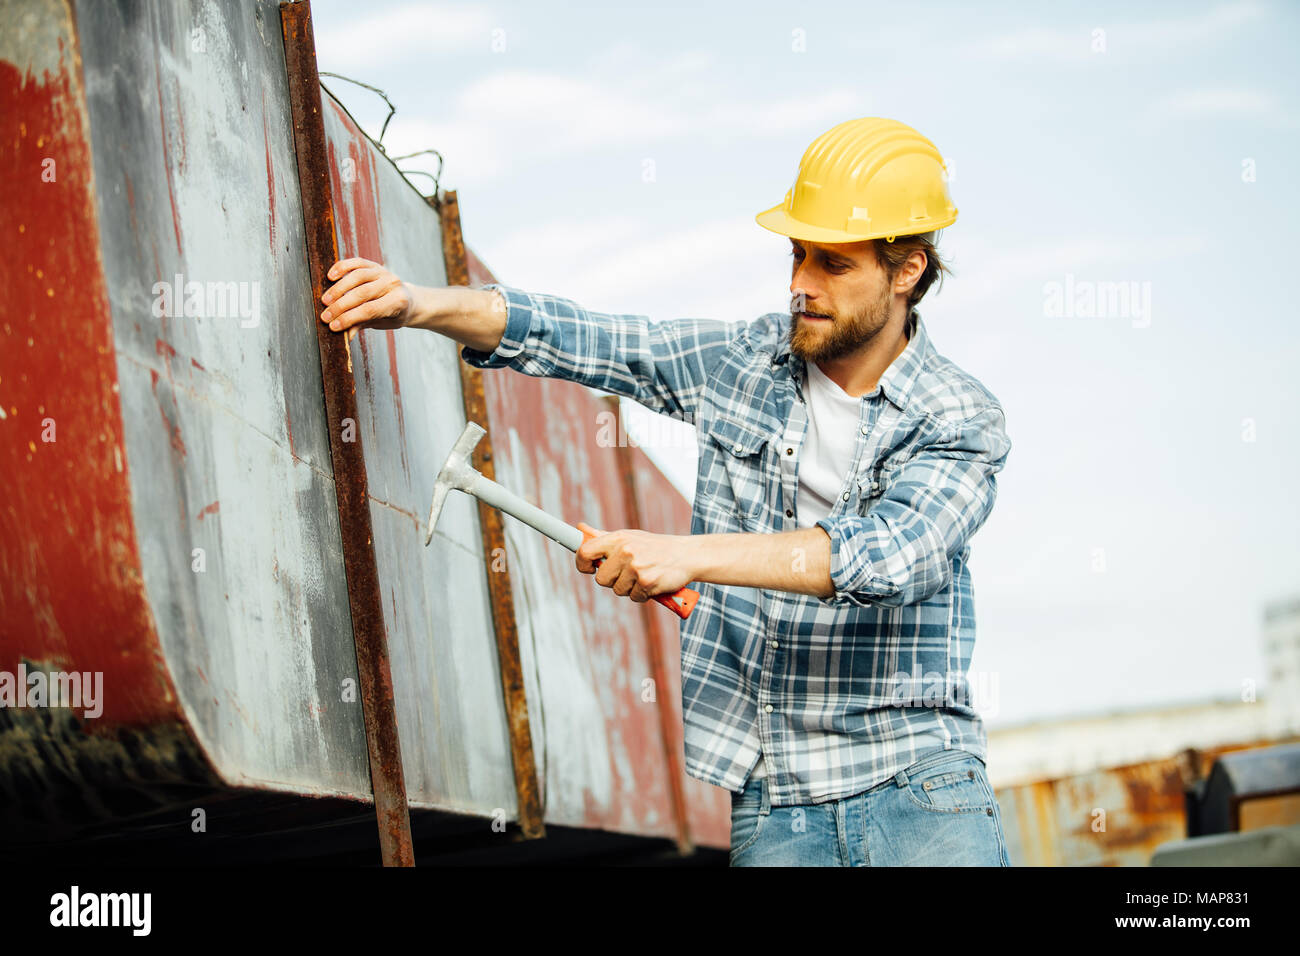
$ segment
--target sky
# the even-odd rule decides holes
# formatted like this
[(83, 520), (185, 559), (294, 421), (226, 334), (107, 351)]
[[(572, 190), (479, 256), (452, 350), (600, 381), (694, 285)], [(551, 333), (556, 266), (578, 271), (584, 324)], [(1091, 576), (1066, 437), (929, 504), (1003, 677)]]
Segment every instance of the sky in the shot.
[[(1300, 145), (1300, 6), (1291, 3), (1003, 4), (994, 12), (959, 3), (654, 3), (431, 3), (312, 0), (320, 68), (382, 88), (398, 109), (382, 139), (390, 156), (434, 148), (444, 156), (441, 184), (458, 192), (466, 241), (507, 286), (568, 297), (591, 310), (669, 317), (751, 318), (789, 308), (789, 241), (756, 225), (754, 215), (782, 200), (809, 142), (844, 119), (883, 115), (912, 125), (936, 144), (947, 161), (958, 218), (938, 242), (954, 273), (919, 306), (935, 348), (981, 381), (1002, 401), (1012, 444), (992, 515), (970, 543), (978, 633), (971, 673), (989, 692), (977, 705), (990, 726), (1209, 698), (1240, 699), (1244, 680), (1269, 693), (1259, 639), (1265, 605), (1300, 595), (1300, 512), (1294, 490), (1300, 470), (1300, 344), (1290, 262), (1300, 196), (1295, 174)], [(689, 425), (654, 429), (645, 450), (689, 498), (697, 459)], [(374, 137), (388, 111), (373, 93), (323, 78)], [(1124, 289), (1124, 298), (1088, 308), (1091, 292)], [(434, 172), (437, 162), (422, 156), (399, 165)]]

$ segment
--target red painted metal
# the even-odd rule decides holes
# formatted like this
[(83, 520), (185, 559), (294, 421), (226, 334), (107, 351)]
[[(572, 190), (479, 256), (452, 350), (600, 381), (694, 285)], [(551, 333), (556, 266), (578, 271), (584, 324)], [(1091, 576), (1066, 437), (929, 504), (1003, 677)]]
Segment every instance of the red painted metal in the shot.
[[(0, 670), (15, 672), (21, 659), (59, 670), (103, 673), (103, 714), (92, 726), (102, 734), (117, 725), (149, 725), (184, 722), (144, 589), (132, 513), (130, 479), (125, 452), (111, 316), (100, 250), (88, 126), (77, 41), (70, 13), (63, 4), (49, 4), (49, 11), (60, 15), (57, 68), (36, 73), (0, 60), (0, 179), (7, 184), (5, 207), (6, 248), (19, 254), (7, 260), (0, 360), (0, 477), (5, 489), (0, 511)], [(164, 426), (174, 430), (176, 454), (183, 455), (183, 443), (160, 405)]]
[[(675, 741), (671, 701), (656, 701), (677, 827), (677, 843), (680, 854), (688, 854), (692, 849), (689, 822), (687, 816), (684, 791), (684, 762)], [(615, 456), (618, 462), (627, 511), (634, 527), (666, 534), (675, 533), (676, 515), (660, 516), (660, 522), (647, 524), (640, 507), (636, 470), (636, 450), (620, 440), (615, 446)], [(664, 628), (658, 615), (648, 603), (643, 606), (643, 617), (655, 695), (670, 693), (664, 651)], [(607, 396), (605, 401), (618, 423), (617, 433), (620, 438), (626, 433), (622, 420), (621, 402), (617, 396)], [(677, 504), (681, 499), (674, 492), (670, 500)], [(652, 505), (651, 511), (665, 510)]]
[[(730, 844), (730, 796), (727, 791), (687, 775), (685, 768), (681, 682), (681, 661), (679, 628), (674, 621), (660, 621), (657, 616), (649, 632), (653, 656), (659, 663), (661, 674), (657, 681), (661, 689), (661, 723), (671, 766), (670, 779), (680, 783), (685, 828), (695, 844), (725, 849)], [(690, 504), (644, 451), (629, 440), (621, 449), (631, 470), (641, 528), (668, 534), (689, 534), (691, 526)]]

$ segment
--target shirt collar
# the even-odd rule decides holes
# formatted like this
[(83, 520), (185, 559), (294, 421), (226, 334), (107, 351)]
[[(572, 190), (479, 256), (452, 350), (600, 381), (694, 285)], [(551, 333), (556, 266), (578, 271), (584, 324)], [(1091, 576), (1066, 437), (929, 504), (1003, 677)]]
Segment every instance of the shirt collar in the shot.
[[(909, 314), (911, 329), (907, 344), (902, 352), (887, 368), (881, 376), (878, 385), (885, 396), (901, 410), (905, 408), (913, 386), (933, 351), (932, 345), (919, 312), (914, 307)], [(805, 360), (791, 352), (789, 338), (789, 323), (787, 322), (776, 344), (772, 362), (774, 366), (789, 363), (791, 373), (802, 386), (806, 381)]]

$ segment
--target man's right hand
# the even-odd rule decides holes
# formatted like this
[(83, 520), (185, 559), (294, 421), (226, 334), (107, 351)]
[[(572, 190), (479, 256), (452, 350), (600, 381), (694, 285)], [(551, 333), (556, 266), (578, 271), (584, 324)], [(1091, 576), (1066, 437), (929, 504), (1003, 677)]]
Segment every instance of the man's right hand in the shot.
[(490, 353), (497, 347), (505, 332), (508, 308), (505, 298), (499, 291), (474, 289), (462, 286), (424, 287), (404, 282), (384, 266), (363, 258), (347, 258), (334, 263), (327, 272), (326, 279), (333, 284), (322, 294), (322, 301), (327, 307), (319, 316), (332, 330), (420, 328), (438, 332), (474, 349)]
[(347, 258), (334, 263), (327, 272), (327, 281), (333, 281), (320, 298), (327, 307), (319, 316), (333, 331), (345, 331), (351, 328), (394, 329), (405, 327), (413, 315), (415, 294), (412, 288), (384, 266), (364, 258)]

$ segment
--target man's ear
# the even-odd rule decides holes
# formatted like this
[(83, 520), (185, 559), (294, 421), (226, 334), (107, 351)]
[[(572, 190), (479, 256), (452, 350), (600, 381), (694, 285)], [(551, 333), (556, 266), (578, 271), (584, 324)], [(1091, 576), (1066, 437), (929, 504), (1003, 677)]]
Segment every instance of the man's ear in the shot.
[(923, 274), (928, 264), (928, 256), (923, 250), (917, 250), (912, 252), (899, 270), (894, 282), (894, 292), (905, 294), (910, 293)]

